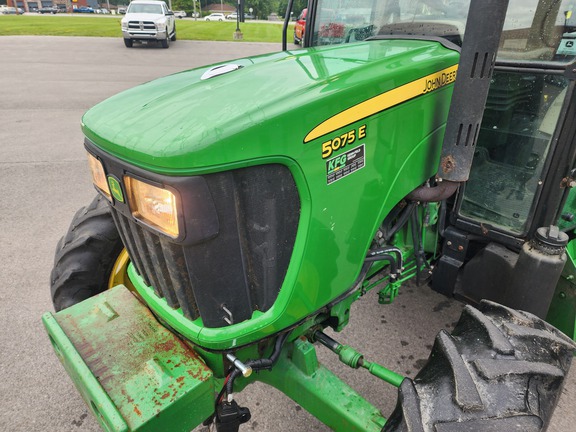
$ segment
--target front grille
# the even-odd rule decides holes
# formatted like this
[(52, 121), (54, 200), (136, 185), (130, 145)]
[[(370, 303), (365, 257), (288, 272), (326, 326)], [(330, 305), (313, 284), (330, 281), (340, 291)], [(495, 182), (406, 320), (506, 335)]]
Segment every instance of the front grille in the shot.
[(128, 24), (128, 29), (132, 31), (155, 31), (156, 29), (155, 23), (152, 21), (129, 21)]
[(164, 238), (138, 225), (133, 218), (125, 216), (118, 212), (112, 212), (114, 220), (131, 259), (138, 272), (148, 286), (153, 287), (157, 296), (164, 298), (169, 306), (182, 309), (184, 316), (193, 320), (200, 316), (193, 294), (190, 289), (191, 284), (184, 260), (183, 246), (169, 242)]
[[(184, 316), (192, 320), (201, 317), (204, 327), (220, 327), (250, 319), (255, 310), (264, 312), (269, 309), (277, 298), (289, 264), (295, 240), (300, 212), (300, 202), (295, 183), (288, 169), (282, 165), (263, 165), (203, 176), (216, 210), (218, 231), (216, 236), (191, 244), (179, 243), (139, 223), (128, 213), (114, 209), (113, 217), (135, 268), (148, 286), (153, 287), (156, 295), (165, 299), (169, 306), (176, 309), (180, 308)], [(184, 214), (185, 219), (194, 217), (194, 208), (189, 215)]]

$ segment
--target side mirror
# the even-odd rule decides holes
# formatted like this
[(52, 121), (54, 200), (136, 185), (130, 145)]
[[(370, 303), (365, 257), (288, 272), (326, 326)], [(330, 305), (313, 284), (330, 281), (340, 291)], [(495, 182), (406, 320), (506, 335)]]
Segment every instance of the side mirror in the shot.
[(172, 15), (172, 16), (174, 15), (173, 11), (170, 10), (164, 15), (168, 16)]

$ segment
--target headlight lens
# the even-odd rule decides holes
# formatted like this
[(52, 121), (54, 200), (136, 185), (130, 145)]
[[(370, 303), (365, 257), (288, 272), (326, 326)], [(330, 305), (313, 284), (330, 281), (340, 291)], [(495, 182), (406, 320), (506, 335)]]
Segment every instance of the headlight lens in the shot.
[(134, 217), (168, 235), (174, 238), (178, 237), (179, 231), (176, 196), (170, 191), (138, 180), (129, 176), (125, 176), (124, 180), (127, 191), (130, 209)]
[(166, 27), (166, 22), (162, 21), (158, 22), (156, 22), (156, 26), (157, 30), (164, 30)]
[(102, 163), (95, 157), (92, 154), (88, 153), (88, 158), (90, 170), (91, 170), (92, 180), (96, 187), (111, 201), (111, 196), (104, 169)]
[(127, 30), (128, 28), (128, 22), (123, 20), (121, 22), (121, 29), (123, 30)]

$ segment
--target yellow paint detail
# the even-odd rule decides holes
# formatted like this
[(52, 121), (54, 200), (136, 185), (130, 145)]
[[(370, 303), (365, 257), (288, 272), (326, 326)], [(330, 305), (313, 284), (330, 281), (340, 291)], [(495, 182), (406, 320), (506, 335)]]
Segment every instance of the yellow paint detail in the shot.
[(455, 81), (458, 64), (450, 67), (429, 75), (388, 91), (358, 104), (339, 113), (315, 127), (304, 139), (304, 143), (306, 143), (363, 119), (419, 96), (441, 88)]
[(135, 289), (130, 280), (127, 272), (128, 264), (130, 263), (130, 259), (127, 250), (124, 248), (120, 253), (118, 257), (115, 262), (110, 275), (108, 285), (108, 290), (118, 285), (122, 285), (126, 286), (129, 290), (134, 291)]

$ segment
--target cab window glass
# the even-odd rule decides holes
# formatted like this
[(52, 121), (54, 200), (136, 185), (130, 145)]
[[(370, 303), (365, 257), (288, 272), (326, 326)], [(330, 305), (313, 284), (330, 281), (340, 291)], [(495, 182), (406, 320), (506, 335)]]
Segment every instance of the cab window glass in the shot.
[[(370, 37), (388, 37), (392, 35), (418, 35), (442, 37), (460, 46), (465, 36), (465, 29), (470, 0), (320, 0), (312, 34), (311, 46), (357, 42)], [(543, 61), (572, 62), (576, 56), (576, 0), (510, 0), (498, 56), (501, 60)], [(488, 19), (485, 17), (473, 17), (477, 20)]]
[(523, 234), (540, 191), (542, 175), (550, 149), (554, 132), (567, 92), (568, 81), (562, 75), (538, 73), (522, 73), (503, 71), (495, 71), (490, 89), (476, 148), (469, 180), (465, 187), (460, 206), (459, 215), (516, 234)]

